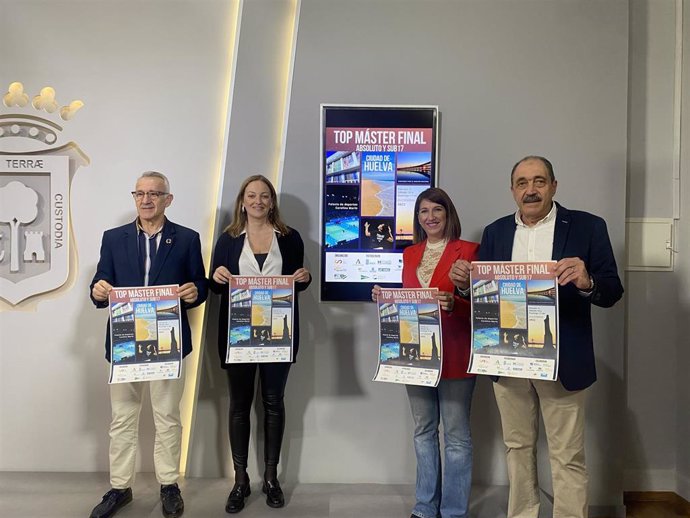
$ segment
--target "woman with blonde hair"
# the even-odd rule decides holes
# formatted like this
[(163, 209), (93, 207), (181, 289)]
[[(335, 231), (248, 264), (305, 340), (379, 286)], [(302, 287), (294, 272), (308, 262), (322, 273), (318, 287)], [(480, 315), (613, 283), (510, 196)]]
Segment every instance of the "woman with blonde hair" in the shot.
[(293, 363), (296, 359), (299, 343), (299, 320), (297, 292), (305, 290), (311, 282), (311, 274), (303, 267), (304, 245), (299, 233), (285, 224), (280, 217), (275, 189), (269, 180), (261, 175), (253, 175), (244, 181), (237, 196), (232, 222), (218, 239), (214, 252), (210, 288), (221, 295), (218, 341), (218, 349), (222, 368), (226, 370), (230, 395), (229, 422), (229, 435), (235, 474), (235, 482), (226, 503), (226, 513), (236, 513), (241, 511), (250, 492), (250, 482), (247, 473), (247, 466), (250, 429), (250, 413), (254, 390), (255, 375), (258, 366), (264, 411), (264, 457), (265, 467), (262, 489), (266, 496), (267, 505), (277, 508), (284, 506), (284, 496), (277, 478), (277, 467), (279, 460), (285, 421), (284, 392), (291, 363), (249, 363), (227, 364), (229, 294), (227, 285), (233, 275), (293, 275), (295, 282), (293, 349)]

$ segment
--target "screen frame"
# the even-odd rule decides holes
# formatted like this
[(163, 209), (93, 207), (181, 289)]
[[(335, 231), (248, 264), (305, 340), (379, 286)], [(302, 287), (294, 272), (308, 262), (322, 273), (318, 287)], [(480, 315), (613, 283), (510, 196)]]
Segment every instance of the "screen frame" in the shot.
[[(319, 211), (319, 302), (352, 302), (371, 301), (371, 291), (375, 282), (328, 282), (325, 275), (326, 261), (324, 207), (325, 199), (326, 179), (326, 127), (415, 128), (430, 128), (432, 132), (432, 140), (431, 147), (433, 171), (430, 177), (430, 187), (438, 187), (439, 134), (439, 111), (437, 105), (382, 105), (321, 103), (320, 108), (320, 127), (321, 131), (319, 160), (320, 188)], [(390, 283), (378, 282), (384, 288), (401, 288), (403, 283)], [(425, 124), (416, 126), (408, 123), (415, 118), (429, 120)], [(383, 115), (389, 116), (383, 122)], [(401, 256), (403, 249), (398, 249)]]

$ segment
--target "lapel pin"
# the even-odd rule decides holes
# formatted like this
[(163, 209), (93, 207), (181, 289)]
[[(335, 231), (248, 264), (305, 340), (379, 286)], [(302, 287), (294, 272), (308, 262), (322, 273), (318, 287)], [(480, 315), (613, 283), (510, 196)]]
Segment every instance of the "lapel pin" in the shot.
[(165, 242), (167, 243), (165, 244), (170, 244), (172, 243), (172, 239), (171, 238), (167, 238)]

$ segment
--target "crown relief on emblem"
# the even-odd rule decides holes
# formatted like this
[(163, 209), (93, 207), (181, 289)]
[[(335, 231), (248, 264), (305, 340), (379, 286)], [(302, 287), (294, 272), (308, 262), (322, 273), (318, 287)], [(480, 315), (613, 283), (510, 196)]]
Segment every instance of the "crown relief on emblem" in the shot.
[[(56, 90), (49, 86), (43, 87), (38, 94), (29, 102), (30, 95), (24, 92), (24, 85), (20, 82), (14, 82), (9, 85), (7, 92), (3, 96), (3, 105), (8, 108), (24, 108), (30, 105), (37, 111), (51, 114), (55, 113), (64, 121), (69, 121), (85, 104), (80, 100), (74, 100), (64, 106), (60, 106), (56, 98)], [(0, 138), (7, 137), (22, 137), (36, 140), (50, 145), (57, 141), (57, 131), (62, 131), (62, 127), (47, 119), (29, 115), (13, 114), (6, 116), (0, 116)]]

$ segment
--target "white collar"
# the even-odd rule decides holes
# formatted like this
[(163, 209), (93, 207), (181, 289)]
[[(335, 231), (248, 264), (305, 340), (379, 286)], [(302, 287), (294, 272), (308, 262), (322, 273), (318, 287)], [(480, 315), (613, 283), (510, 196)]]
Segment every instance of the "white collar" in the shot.
[(159, 228), (154, 232), (152, 234), (148, 234), (143, 228), (140, 222), (139, 217), (137, 217), (135, 221), (137, 230), (137, 234), (142, 233), (144, 233), (147, 237), (151, 238), (158, 235), (162, 233), (163, 229), (164, 228), (167, 221), (168, 220), (164, 218), (163, 222)]
[[(550, 223), (551, 221), (555, 219), (557, 208), (556, 203), (552, 201), (552, 207), (548, 214), (544, 218), (540, 220), (534, 225), (531, 227), (539, 226)], [(518, 209), (515, 214), (515, 221), (517, 226), (524, 227), (528, 227), (522, 220), (520, 214), (520, 210)]]
[[(282, 234), (279, 229), (278, 229), (275, 227), (273, 227), (274, 232), (280, 236), (282, 236)], [(247, 231), (246, 226), (239, 235), (243, 235), (247, 233)]]

